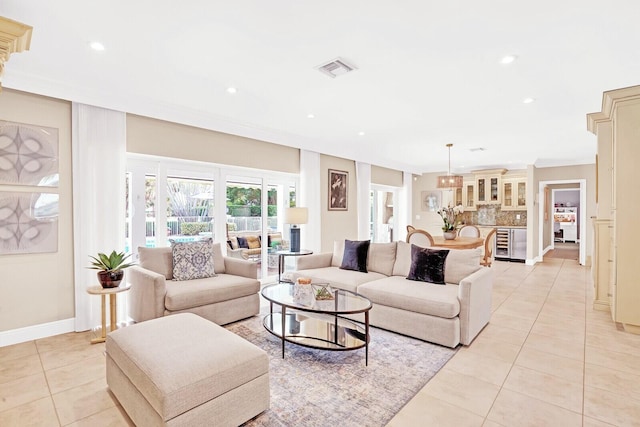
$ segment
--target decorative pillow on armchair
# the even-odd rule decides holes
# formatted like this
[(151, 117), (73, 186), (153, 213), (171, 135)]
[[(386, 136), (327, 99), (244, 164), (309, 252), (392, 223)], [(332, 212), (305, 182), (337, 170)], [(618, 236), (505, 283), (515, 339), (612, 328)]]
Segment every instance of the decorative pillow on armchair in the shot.
[(213, 257), (213, 243), (212, 239), (206, 239), (201, 241), (180, 243), (178, 242), (172, 242), (173, 272), (173, 279), (178, 281), (185, 280), (190, 280), (215, 276)]
[(258, 236), (248, 236), (246, 237), (248, 248), (251, 249), (256, 249), (261, 248), (260, 238), (259, 240)]
[(362, 241), (353, 241), (345, 239), (343, 259), (340, 268), (347, 270), (352, 270), (367, 273), (367, 262), (370, 240)]
[(406, 279), (410, 280), (427, 282), (445, 285), (444, 275), (446, 260), (450, 250), (444, 249), (440, 250), (425, 248), (411, 244), (411, 265), (409, 274)]

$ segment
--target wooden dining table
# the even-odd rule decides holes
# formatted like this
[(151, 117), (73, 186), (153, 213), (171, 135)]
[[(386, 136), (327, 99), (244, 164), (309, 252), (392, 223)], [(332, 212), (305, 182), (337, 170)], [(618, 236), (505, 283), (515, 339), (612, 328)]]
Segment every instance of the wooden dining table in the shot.
[(434, 246), (452, 249), (471, 249), (479, 247), (483, 245), (485, 239), (478, 237), (477, 239), (476, 237), (458, 236), (452, 240), (447, 240), (442, 236), (432, 236), (434, 241)]

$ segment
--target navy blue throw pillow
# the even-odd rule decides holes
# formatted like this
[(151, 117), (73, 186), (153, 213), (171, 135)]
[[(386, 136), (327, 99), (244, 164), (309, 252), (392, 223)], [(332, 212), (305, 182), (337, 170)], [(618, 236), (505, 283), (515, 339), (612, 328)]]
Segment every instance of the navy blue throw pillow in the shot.
[(362, 241), (353, 241), (345, 239), (345, 244), (343, 258), (340, 268), (347, 270), (352, 270), (367, 273), (367, 264), (368, 252), (370, 244), (370, 240)]
[(429, 282), (436, 284), (445, 284), (444, 277), (444, 271), (449, 250), (445, 249), (440, 250), (424, 248), (411, 244), (411, 258), (412, 260), (409, 274), (407, 279), (417, 281)]
[(238, 247), (241, 248), (249, 249), (248, 243), (246, 238), (244, 237), (237, 237), (238, 243)]

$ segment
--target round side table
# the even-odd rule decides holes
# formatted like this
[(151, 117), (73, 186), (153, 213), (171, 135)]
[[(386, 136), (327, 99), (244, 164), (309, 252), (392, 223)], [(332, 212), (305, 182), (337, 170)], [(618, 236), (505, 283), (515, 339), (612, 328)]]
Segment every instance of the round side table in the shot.
[(92, 344), (105, 342), (106, 338), (106, 296), (109, 295), (110, 317), (110, 331), (114, 331), (117, 327), (116, 297), (117, 293), (128, 291), (131, 286), (129, 283), (124, 283), (117, 287), (111, 288), (104, 288), (101, 286), (92, 286), (87, 288), (87, 292), (92, 295), (101, 295), (101, 316), (102, 326), (101, 337), (95, 338), (91, 340)]

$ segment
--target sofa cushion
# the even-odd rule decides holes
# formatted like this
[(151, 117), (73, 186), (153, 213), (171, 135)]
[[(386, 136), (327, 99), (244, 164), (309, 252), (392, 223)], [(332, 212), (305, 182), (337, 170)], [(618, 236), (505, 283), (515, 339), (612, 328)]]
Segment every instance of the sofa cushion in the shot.
[(261, 247), (260, 240), (258, 236), (248, 236), (246, 237), (248, 248), (251, 249), (256, 249)]
[(396, 257), (393, 269), (392, 275), (397, 276), (401, 276), (405, 278), (408, 276), (411, 266), (411, 244), (403, 241), (398, 241), (396, 251)]
[(298, 277), (307, 277), (311, 278), (313, 282), (321, 283), (328, 283), (333, 287), (335, 287), (353, 292), (357, 292), (359, 285), (372, 281), (385, 278), (382, 274), (374, 272), (363, 273), (350, 270), (343, 270), (337, 267), (324, 267), (305, 270), (297, 270), (295, 276)]
[(458, 285), (437, 285), (425, 282), (418, 283), (407, 280), (401, 276), (393, 276), (361, 284), (358, 288), (358, 293), (366, 297), (373, 303), (419, 313), (445, 318), (453, 318), (459, 315), (460, 305), (458, 298)]
[(238, 242), (238, 247), (241, 248), (248, 249), (248, 243), (246, 238), (238, 236), (237, 238)]
[(215, 277), (199, 279), (177, 282), (173, 281), (166, 284), (165, 306), (168, 311), (175, 311), (189, 309), (194, 307), (206, 305), (234, 299), (258, 293), (260, 288), (260, 284), (258, 280), (233, 275), (219, 274)]
[(411, 245), (411, 259), (412, 257), (411, 267), (407, 279), (415, 281), (420, 281), (427, 282), (445, 285), (445, 276), (444, 272), (446, 260), (449, 253), (449, 249), (435, 249), (425, 248), (415, 245)]
[(271, 248), (275, 245), (282, 245), (282, 234), (280, 233), (270, 233), (272, 234), (268, 234), (268, 247)]
[(335, 242), (334, 240), (333, 253), (331, 262), (331, 266), (336, 267), (340, 267), (342, 263), (344, 252), (344, 247), (345, 241), (343, 240), (336, 240)]
[(159, 274), (164, 275), (167, 280), (173, 280), (173, 263), (172, 248), (170, 247), (149, 248), (145, 247), (138, 247), (139, 261), (140, 267), (147, 269)]
[(396, 249), (397, 245), (395, 241), (390, 243), (370, 243), (367, 265), (368, 271), (378, 272), (388, 276), (392, 275), (396, 254)]
[(358, 271), (360, 272), (367, 273), (367, 262), (370, 243), (370, 240), (362, 241), (357, 241), (345, 240), (345, 243), (343, 259), (340, 267), (341, 269)]
[[(463, 249), (465, 250), (454, 249), (450, 250), (445, 267), (445, 283), (450, 283), (457, 284), (464, 278), (481, 268), (480, 263), (482, 252), (480, 247), (475, 249)], [(401, 241), (397, 241), (396, 258), (392, 275), (407, 277), (411, 266), (411, 244)]]
[(214, 243), (212, 248), (213, 252), (213, 260), (214, 272), (217, 274), (221, 274), (226, 272), (224, 260), (224, 255), (222, 251), (221, 243)]
[(473, 249), (450, 250), (446, 263), (445, 270), (445, 283), (459, 284), (464, 279), (481, 268), (480, 261), (482, 257), (482, 248), (477, 248)]
[(211, 277), (215, 275), (213, 260), (213, 243), (211, 239), (204, 239), (206, 240), (191, 242), (172, 242), (173, 268), (173, 279), (180, 281)]
[(239, 247), (238, 238), (235, 236), (231, 236), (227, 238), (230, 244), (231, 249), (238, 249)]

